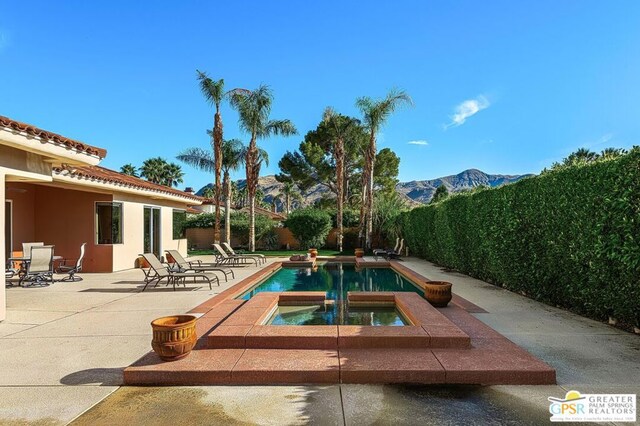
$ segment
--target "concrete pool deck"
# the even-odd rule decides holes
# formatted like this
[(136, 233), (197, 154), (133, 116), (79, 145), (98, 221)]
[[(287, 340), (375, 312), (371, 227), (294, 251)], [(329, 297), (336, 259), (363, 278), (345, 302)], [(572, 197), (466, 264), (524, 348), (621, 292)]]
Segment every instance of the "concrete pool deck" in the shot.
[[(549, 420), (547, 396), (563, 396), (570, 388), (583, 392), (640, 393), (640, 337), (537, 302), (461, 274), (447, 272), (425, 261), (409, 258), (402, 264), (431, 279), (452, 281), (457, 293), (488, 311), (473, 315), (557, 370), (557, 386), (407, 386), (391, 385), (265, 386), (143, 387), (122, 387), (122, 370), (149, 350), (149, 320), (169, 312), (184, 312), (205, 301), (218, 291), (201, 288), (195, 291), (139, 291), (141, 271), (129, 271), (113, 274), (85, 274), (85, 281), (73, 284), (61, 283), (45, 289), (8, 289), (9, 317), (0, 327), (0, 361), (3, 373), (0, 379), (0, 424), (65, 424), (118, 389), (113, 394), (77, 420), (78, 424), (110, 424), (126, 422), (133, 424), (197, 423), (206, 418), (209, 423), (246, 424), (303, 424), (309, 422), (322, 424), (421, 423), (459, 423), (472, 418), (477, 422), (536, 424)], [(257, 270), (253, 267), (240, 271), (236, 280), (220, 287), (222, 291)]]

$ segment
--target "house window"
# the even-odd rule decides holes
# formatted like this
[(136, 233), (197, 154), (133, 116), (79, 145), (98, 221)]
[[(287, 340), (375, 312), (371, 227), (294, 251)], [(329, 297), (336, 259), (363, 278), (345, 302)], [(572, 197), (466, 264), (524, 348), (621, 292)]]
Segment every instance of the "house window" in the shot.
[(96, 205), (97, 242), (99, 244), (121, 244), (123, 239), (122, 236), (123, 234), (122, 203), (97, 202)]
[(186, 211), (182, 210), (173, 210), (173, 240), (180, 239), (185, 239), (185, 231), (183, 227), (186, 220)]

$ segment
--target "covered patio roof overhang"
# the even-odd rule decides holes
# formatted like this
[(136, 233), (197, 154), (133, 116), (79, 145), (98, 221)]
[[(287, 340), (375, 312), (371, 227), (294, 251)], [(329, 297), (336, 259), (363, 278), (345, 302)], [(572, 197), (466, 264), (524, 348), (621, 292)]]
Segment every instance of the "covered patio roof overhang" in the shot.
[[(6, 182), (37, 183), (48, 183), (53, 182), (53, 169), (65, 165), (81, 165), (88, 166), (97, 165), (101, 159), (106, 156), (106, 150), (41, 129), (31, 125), (0, 116), (0, 199), (6, 200)], [(0, 280), (1, 287), (0, 294), (0, 321), (4, 320), (6, 313), (6, 302), (5, 277), (2, 273)], [(7, 254), (5, 236), (3, 231), (0, 247), (0, 256), (6, 264)], [(4, 231), (6, 224), (5, 207), (0, 209), (0, 226)]]

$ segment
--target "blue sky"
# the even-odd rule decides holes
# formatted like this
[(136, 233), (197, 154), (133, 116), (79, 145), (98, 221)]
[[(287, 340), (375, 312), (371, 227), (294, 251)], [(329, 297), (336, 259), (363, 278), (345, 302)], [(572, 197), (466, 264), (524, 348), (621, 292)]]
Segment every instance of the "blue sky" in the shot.
[[(275, 95), (272, 118), (291, 118), (301, 135), (262, 141), (272, 160), (264, 174), (274, 173), (284, 151), (295, 149), (307, 131), (315, 128), (326, 105), (357, 117), (354, 100), (363, 95), (382, 97), (392, 87), (404, 88), (414, 99), (415, 107), (398, 111), (381, 131), (380, 147), (391, 147), (401, 157), (400, 180), (426, 179), (456, 173), (471, 167), (494, 173), (535, 173), (581, 146), (599, 150), (609, 146), (629, 147), (640, 142), (640, 1), (423, 1), (387, 2), (369, 1), (275, 2), (149, 1), (145, 2), (89, 1), (42, 2), (2, 0), (0, 19), (0, 114), (105, 148), (110, 152), (103, 164), (111, 169), (159, 155), (172, 159), (182, 147), (209, 145), (205, 130), (212, 126), (212, 109), (200, 96), (194, 70), (204, 69), (214, 78), (225, 78), (228, 87), (255, 88), (262, 82), (271, 85)], [(236, 112), (224, 107), (225, 138), (248, 138), (238, 131)], [(185, 185), (200, 187), (212, 178), (187, 167)]]

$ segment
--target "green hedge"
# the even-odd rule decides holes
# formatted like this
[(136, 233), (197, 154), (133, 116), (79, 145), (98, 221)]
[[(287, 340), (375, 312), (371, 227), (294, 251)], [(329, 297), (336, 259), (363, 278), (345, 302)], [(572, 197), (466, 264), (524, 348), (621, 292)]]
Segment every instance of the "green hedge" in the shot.
[(400, 218), (404, 236), (412, 253), (439, 264), (499, 285), (547, 303), (564, 307), (600, 319), (612, 316), (623, 322), (640, 327), (640, 149), (636, 148), (621, 158), (558, 170), (502, 187), (453, 196), (442, 202), (414, 209)]

